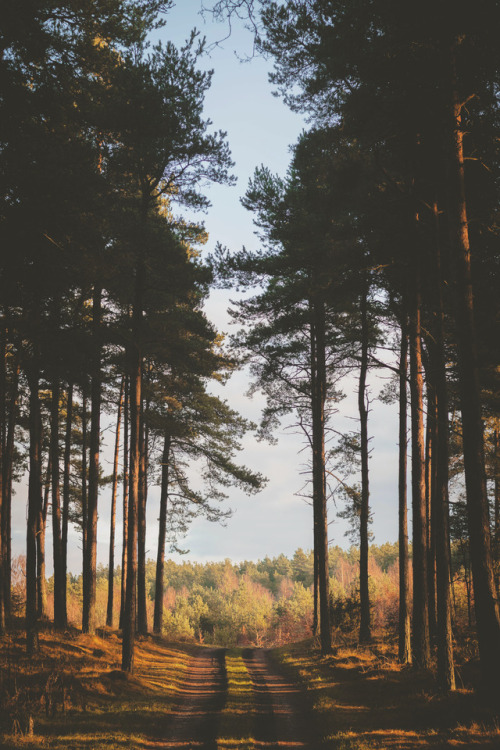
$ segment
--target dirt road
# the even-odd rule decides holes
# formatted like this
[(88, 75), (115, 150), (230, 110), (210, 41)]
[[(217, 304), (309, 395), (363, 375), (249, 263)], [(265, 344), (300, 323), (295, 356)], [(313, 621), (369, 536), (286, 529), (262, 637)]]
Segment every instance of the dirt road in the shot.
[(310, 727), (308, 723), (303, 694), (300, 688), (282, 675), (272, 663), (263, 649), (246, 649), (243, 653), (243, 659), (252, 682), (253, 706), (252, 715), (253, 739), (241, 744), (219, 739), (220, 717), (226, 703), (227, 685), (224, 649), (204, 649), (194, 656), (180, 690), (179, 703), (164, 729), (164, 737), (144, 743), (144, 750), (155, 750), (161, 748), (174, 748), (178, 750), (225, 750), (236, 747), (242, 750), (312, 750), (315, 746), (310, 739)]
[(179, 705), (167, 727), (165, 739), (158, 744), (146, 746), (153, 748), (173, 748), (184, 750), (199, 748), (203, 750), (217, 750), (217, 738), (218, 716), (224, 707), (226, 699), (225, 649), (204, 649), (194, 656), (180, 690)]
[(278, 748), (282, 750), (292, 750), (296, 748), (312, 750), (314, 746), (312, 739), (310, 720), (306, 708), (303, 691), (299, 686), (283, 675), (269, 659), (264, 649), (248, 649), (242, 654), (254, 687), (256, 707), (255, 728), (254, 735), (256, 748)]

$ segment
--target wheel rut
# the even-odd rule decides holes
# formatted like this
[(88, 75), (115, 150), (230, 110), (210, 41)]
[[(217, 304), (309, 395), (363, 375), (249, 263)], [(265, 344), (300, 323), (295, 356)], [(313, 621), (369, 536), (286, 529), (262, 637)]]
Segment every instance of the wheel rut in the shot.
[(225, 648), (206, 649), (194, 656), (186, 675), (180, 687), (178, 703), (162, 733), (163, 737), (155, 741), (149, 741), (143, 745), (143, 750), (159, 750), (165, 748), (180, 750), (217, 750), (217, 735), (219, 714), (223, 709), (226, 701), (227, 683), (225, 664)]
[(312, 730), (309, 718), (305, 710), (304, 692), (300, 687), (284, 676), (270, 660), (265, 649), (246, 649), (243, 653), (243, 659), (254, 686), (255, 714), (254, 736), (256, 749), (278, 750), (312, 750), (316, 746), (312, 738)]
[[(192, 657), (190, 665), (180, 686), (177, 705), (155, 738), (151, 737), (141, 745), (142, 750), (159, 750), (164, 747), (173, 750), (217, 750), (230, 747), (230, 743), (218, 738), (220, 715), (226, 705), (227, 691), (227, 681), (225, 661), (226, 650), (222, 648), (204, 649)], [(310, 718), (303, 689), (280, 672), (279, 667), (271, 661), (265, 649), (249, 648), (244, 650), (242, 656), (253, 686), (253, 739), (248, 746), (238, 745), (243, 750), (314, 750), (319, 746), (314, 741)]]

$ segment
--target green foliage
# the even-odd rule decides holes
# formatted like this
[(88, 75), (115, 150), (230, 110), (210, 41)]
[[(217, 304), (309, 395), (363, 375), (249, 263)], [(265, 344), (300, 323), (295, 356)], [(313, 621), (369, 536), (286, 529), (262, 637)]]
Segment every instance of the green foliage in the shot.
[[(228, 647), (239, 646), (271, 646), (294, 642), (310, 636), (313, 622), (313, 553), (299, 548), (290, 559), (282, 554), (274, 558), (234, 563), (230, 561), (200, 563), (187, 561), (178, 564), (171, 559), (165, 560), (164, 577), (164, 635), (171, 640), (191, 641)], [(355, 547), (346, 550), (337, 546), (330, 548), (330, 582), (332, 622), (334, 628), (346, 632), (356, 625), (359, 606), (359, 550)], [(388, 543), (380, 546), (372, 545), (370, 549), (370, 594), (373, 604), (375, 627), (395, 627), (397, 606), (397, 545)], [(79, 624), (82, 596), (82, 576), (68, 576), (68, 592), (70, 619)], [(106, 613), (107, 567), (99, 564), (97, 585), (98, 619), (104, 625)], [(152, 559), (146, 562), (146, 585), (148, 609), (152, 610), (154, 600), (156, 564)], [(115, 583), (119, 590), (120, 570), (115, 570)], [(47, 589), (52, 593), (52, 578)]]

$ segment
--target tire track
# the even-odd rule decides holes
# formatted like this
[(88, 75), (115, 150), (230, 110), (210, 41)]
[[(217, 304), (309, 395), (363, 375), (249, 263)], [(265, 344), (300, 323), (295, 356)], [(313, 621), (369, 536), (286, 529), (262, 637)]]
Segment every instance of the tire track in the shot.
[(148, 742), (143, 745), (144, 750), (160, 750), (160, 748), (168, 748), (178, 750), (217, 750), (217, 732), (219, 715), (226, 703), (227, 681), (225, 667), (225, 649), (204, 649), (194, 656), (186, 676), (180, 687), (178, 704), (164, 730), (162, 738), (155, 742)]
[(274, 748), (282, 750), (312, 750), (314, 746), (312, 741), (310, 721), (305, 709), (305, 703), (303, 690), (278, 671), (275, 665), (271, 663), (264, 649), (246, 649), (243, 653), (244, 661), (254, 686), (255, 708), (256, 712), (254, 733), (255, 747), (270, 750)]

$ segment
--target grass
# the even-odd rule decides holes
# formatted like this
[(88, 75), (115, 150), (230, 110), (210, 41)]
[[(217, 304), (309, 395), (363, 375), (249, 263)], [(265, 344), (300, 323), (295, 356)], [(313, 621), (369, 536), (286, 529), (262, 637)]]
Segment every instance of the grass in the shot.
[(105, 638), (83, 635), (74, 629), (62, 635), (55, 634), (48, 625), (40, 634), (40, 650), (31, 661), (25, 654), (25, 638), (20, 632), (11, 634), (0, 639), (0, 744), (1, 748), (53, 748), (57, 750), (75, 750), (140, 748), (144, 738), (160, 733), (172, 710), (195, 646), (167, 643), (161, 639), (144, 638), (137, 641), (134, 676), (121, 672), (121, 641), (115, 633), (107, 633)]
[(311, 703), (315, 724), (322, 739), (322, 747), (326, 750), (397, 750), (414, 750), (418, 748), (473, 747), (500, 748), (500, 732), (492, 708), (484, 705), (469, 685), (448, 696), (437, 694), (432, 674), (401, 667), (397, 662), (394, 645), (386, 640), (375, 640), (370, 646), (360, 647), (353, 641), (336, 649), (332, 655), (323, 658), (316, 643), (311, 640), (274, 650), (274, 656), (290, 674), (305, 684)]
[(254, 750), (253, 728), (255, 708), (255, 702), (253, 688), (253, 684), (242, 656), (242, 649), (234, 648), (226, 651), (225, 659), (227, 682), (227, 693), (226, 704), (221, 716), (218, 735), (217, 745), (220, 750)]
[[(75, 630), (57, 635), (47, 623), (40, 635), (40, 652), (31, 660), (26, 657), (24, 635), (20, 630), (0, 638), (0, 748), (35, 750), (140, 750), (162, 746), (162, 738), (168, 736), (169, 722), (175, 713), (192, 656), (204, 647), (187, 644), (174, 644), (151, 637), (137, 639), (135, 673), (129, 676), (120, 670), (121, 642), (116, 632), (102, 631), (100, 637), (85, 636)], [(500, 748), (500, 728), (491, 706), (474, 692), (475, 666), (460, 664), (461, 688), (448, 697), (437, 693), (432, 674), (399, 666), (391, 639), (381, 639), (361, 648), (347, 640), (328, 657), (322, 657), (313, 639), (274, 650), (271, 655), (292, 681), (301, 681), (306, 689), (306, 714), (312, 714), (312, 723), (320, 739), (314, 745), (315, 750), (423, 750), (427, 748)], [(263, 745), (255, 739), (261, 729), (258, 698), (240, 649), (228, 649), (225, 658), (227, 689), (225, 706), (218, 716), (217, 750), (252, 750)]]

